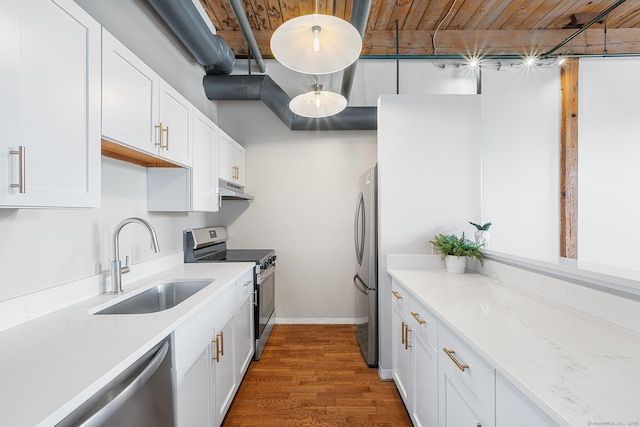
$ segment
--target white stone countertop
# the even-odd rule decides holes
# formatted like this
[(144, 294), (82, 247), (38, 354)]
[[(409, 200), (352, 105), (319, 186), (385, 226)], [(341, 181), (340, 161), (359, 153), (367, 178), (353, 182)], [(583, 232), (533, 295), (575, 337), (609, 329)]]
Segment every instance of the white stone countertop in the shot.
[(389, 274), (396, 280), (410, 289), (440, 320), (463, 338), (502, 375), (561, 426), (592, 426), (601, 425), (640, 426), (640, 334), (571, 308), (477, 273), (451, 274), (442, 269), (389, 269)]
[[(53, 426), (126, 368), (170, 334), (181, 324), (215, 297), (225, 287), (233, 284), (239, 276), (255, 264), (249, 263), (205, 263), (201, 264), (183, 264), (127, 285), (122, 296), (104, 294), (0, 332), (0, 425), (16, 427), (23, 426)], [(157, 313), (129, 315), (91, 315), (96, 307), (110, 305), (117, 299), (122, 299), (149, 287), (158, 282), (184, 278), (214, 278), (213, 283), (173, 308)]]

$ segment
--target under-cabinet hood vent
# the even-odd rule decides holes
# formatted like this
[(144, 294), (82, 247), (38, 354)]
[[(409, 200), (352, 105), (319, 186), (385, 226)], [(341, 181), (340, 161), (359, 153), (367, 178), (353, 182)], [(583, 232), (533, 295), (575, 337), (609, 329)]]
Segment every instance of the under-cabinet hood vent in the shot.
[(221, 179), (219, 181), (219, 189), (222, 200), (253, 200), (254, 197), (245, 193), (244, 192), (244, 187)]

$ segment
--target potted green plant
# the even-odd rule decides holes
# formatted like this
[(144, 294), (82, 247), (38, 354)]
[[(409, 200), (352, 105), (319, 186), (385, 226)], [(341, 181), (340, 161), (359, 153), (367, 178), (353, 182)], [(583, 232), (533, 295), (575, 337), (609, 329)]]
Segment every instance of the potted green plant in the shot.
[(441, 255), (441, 257), (445, 262), (448, 272), (455, 273), (464, 273), (466, 264), (467, 257), (476, 258), (482, 266), (484, 257), (480, 249), (483, 245), (466, 239), (463, 231), (461, 238), (453, 234), (448, 235), (442, 234), (437, 234), (433, 240), (429, 241), (433, 246)]
[(470, 221), (468, 222), (476, 228), (474, 236), (475, 242), (481, 244), (486, 248), (488, 247), (489, 239), (490, 235), (488, 230), (492, 224), (491, 222), (486, 223), (482, 225), (474, 223)]

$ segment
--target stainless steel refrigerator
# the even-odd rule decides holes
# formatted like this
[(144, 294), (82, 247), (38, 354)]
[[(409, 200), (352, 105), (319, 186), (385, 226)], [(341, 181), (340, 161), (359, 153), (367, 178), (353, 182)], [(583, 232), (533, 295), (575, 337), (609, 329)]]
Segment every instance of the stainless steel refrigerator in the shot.
[(360, 177), (358, 194), (355, 213), (354, 230), (354, 239), (357, 264), (357, 271), (352, 280), (357, 291), (356, 300), (356, 330), (359, 346), (368, 365), (375, 368), (378, 364), (378, 311), (377, 288), (378, 284), (377, 239), (377, 167), (375, 166), (368, 170)]

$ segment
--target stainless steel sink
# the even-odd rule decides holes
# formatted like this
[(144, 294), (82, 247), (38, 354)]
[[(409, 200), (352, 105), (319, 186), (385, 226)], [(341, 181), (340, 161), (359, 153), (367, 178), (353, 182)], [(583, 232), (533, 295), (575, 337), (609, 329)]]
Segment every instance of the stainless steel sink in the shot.
[(177, 280), (160, 283), (155, 286), (95, 313), (96, 315), (109, 314), (140, 314), (157, 312), (169, 309), (176, 306), (207, 286), (212, 283), (215, 279), (198, 279), (194, 280)]

